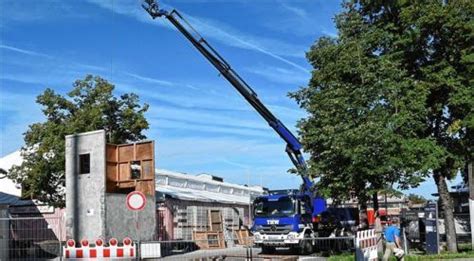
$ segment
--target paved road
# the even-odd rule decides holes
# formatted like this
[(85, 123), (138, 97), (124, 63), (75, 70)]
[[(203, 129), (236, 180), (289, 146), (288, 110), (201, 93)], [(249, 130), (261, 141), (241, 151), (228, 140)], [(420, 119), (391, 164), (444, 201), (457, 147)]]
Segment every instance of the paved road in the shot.
[[(249, 249), (242, 247), (231, 247), (233, 248), (210, 250), (199, 250), (192, 252), (178, 255), (170, 256), (160, 259), (161, 260), (171, 261), (178, 260), (189, 260), (205, 258), (212, 260), (214, 257), (217, 260), (232, 260), (241, 261), (247, 260), (250, 256)], [(276, 260), (296, 261), (303, 260), (307, 261), (312, 260), (328, 260), (324, 257), (312, 256), (304, 256), (294, 255), (285, 251), (278, 251), (273, 255), (264, 255), (260, 254), (261, 250), (260, 248), (252, 248), (252, 260), (258, 261), (263, 260), (267, 261)]]

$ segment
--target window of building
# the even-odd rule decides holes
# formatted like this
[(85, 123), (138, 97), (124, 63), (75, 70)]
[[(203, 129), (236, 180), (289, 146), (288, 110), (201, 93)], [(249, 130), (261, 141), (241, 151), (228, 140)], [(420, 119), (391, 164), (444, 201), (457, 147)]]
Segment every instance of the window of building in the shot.
[(140, 161), (132, 161), (130, 162), (131, 172), (131, 178), (134, 179), (140, 179), (141, 177), (141, 166)]
[(79, 174), (89, 174), (90, 172), (90, 155), (89, 153), (87, 154), (80, 154), (79, 157)]

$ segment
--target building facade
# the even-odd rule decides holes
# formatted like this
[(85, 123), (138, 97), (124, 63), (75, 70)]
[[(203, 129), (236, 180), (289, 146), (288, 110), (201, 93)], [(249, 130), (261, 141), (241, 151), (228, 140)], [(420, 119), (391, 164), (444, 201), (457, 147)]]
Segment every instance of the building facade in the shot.
[(225, 233), (231, 233), (231, 231), (250, 227), (252, 222), (252, 211), (251, 204), (254, 198), (265, 193), (263, 187), (255, 186), (251, 187), (224, 182), (222, 178), (206, 174), (195, 175), (190, 175), (164, 170), (157, 170), (156, 175), (158, 240), (191, 240), (193, 231), (207, 231), (211, 229), (210, 216), (210, 211), (217, 211), (222, 217), (222, 223)]

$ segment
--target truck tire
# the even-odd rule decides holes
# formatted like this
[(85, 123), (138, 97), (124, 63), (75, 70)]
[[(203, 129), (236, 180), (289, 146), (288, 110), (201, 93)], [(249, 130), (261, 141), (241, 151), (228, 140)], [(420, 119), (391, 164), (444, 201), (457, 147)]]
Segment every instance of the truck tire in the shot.
[(293, 245), (295, 246), (290, 246), (290, 253), (292, 254), (296, 254), (296, 255), (300, 254), (300, 249), (299, 245)]
[(305, 234), (304, 237), (303, 241), (302, 239), (299, 245), (300, 253), (302, 255), (308, 255), (313, 253), (313, 245), (310, 234)]
[(275, 251), (275, 247), (271, 246), (262, 245), (261, 250), (262, 248), (262, 253), (265, 254), (273, 254)]

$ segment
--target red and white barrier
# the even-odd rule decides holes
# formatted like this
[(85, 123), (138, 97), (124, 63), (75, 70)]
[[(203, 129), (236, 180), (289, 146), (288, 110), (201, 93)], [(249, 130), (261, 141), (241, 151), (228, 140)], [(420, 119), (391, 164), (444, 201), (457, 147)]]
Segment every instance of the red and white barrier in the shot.
[(359, 261), (367, 261), (378, 260), (377, 241), (377, 237), (375, 231), (375, 229), (371, 229), (367, 230), (359, 231), (357, 232), (356, 241), (356, 260)]
[(81, 240), (80, 246), (76, 247), (75, 241), (71, 239), (66, 242), (66, 245), (63, 250), (63, 257), (67, 259), (68, 258), (101, 258), (105, 257), (116, 258), (126, 258), (135, 257), (136, 253), (135, 246), (130, 238), (127, 237), (123, 239), (121, 247), (118, 244), (118, 240), (114, 238), (110, 238), (108, 246), (104, 246), (104, 241), (100, 238), (96, 240), (94, 246), (90, 246), (88, 240), (86, 239)]

